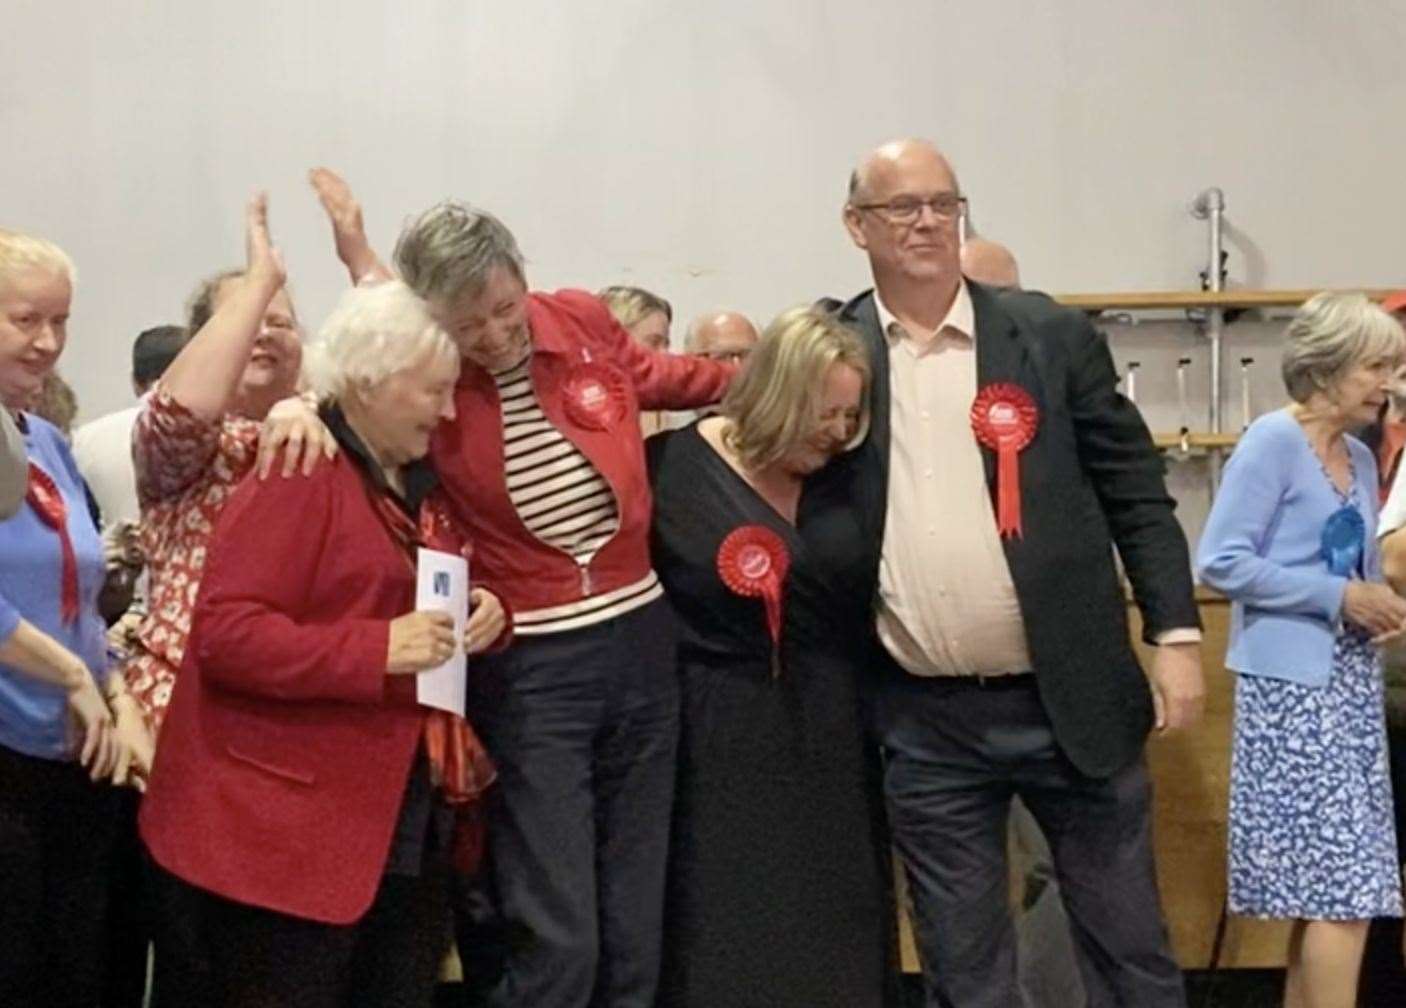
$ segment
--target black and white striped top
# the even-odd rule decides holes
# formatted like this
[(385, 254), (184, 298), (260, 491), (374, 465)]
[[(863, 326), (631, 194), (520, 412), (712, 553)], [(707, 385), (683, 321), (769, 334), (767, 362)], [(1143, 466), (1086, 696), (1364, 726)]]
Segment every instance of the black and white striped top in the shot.
[(543, 609), (514, 613), (514, 627), (516, 634), (544, 634), (580, 628), (606, 621), (661, 597), (662, 589), (652, 569), (644, 579), (607, 593), (592, 595), (587, 567), (600, 548), (615, 534), (619, 526), (618, 508), (611, 487), (587, 458), (547, 419), (538, 402), (528, 372), (530, 356), (514, 368), (493, 374), (500, 396), (503, 426), (506, 481), (509, 496), (523, 524), (540, 540), (571, 555), (582, 573), (582, 599)]

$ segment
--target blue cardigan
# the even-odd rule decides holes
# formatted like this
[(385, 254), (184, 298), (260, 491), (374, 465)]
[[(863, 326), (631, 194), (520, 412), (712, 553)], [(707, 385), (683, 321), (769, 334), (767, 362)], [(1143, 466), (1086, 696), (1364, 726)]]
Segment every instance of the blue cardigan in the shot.
[[(28, 429), (23, 437), (28, 458), (49, 474), (61, 491), (67, 509), (67, 526), (76, 556), (79, 592), (79, 617), (71, 626), (61, 620), (61, 553), (59, 537), (26, 504), (12, 517), (0, 522), (0, 640), (8, 639), (24, 618), (81, 658), (102, 685), (107, 672), (105, 630), (96, 602), (104, 580), (103, 546), (88, 510), (85, 491), (68, 447), (58, 429), (32, 414), (23, 415)], [(67, 735), (67, 702), (62, 688), (38, 681), (0, 662), (0, 745), (27, 755), (56, 760), (74, 759)]]
[[(1222, 482), (1196, 553), (1198, 578), (1232, 600), (1232, 619), (1226, 665), (1238, 673), (1271, 677), (1318, 687), (1328, 682), (1347, 578), (1331, 573), (1319, 552), (1324, 522), (1343, 505), (1300, 424), (1284, 409), (1261, 416), (1246, 431), (1224, 470)], [(1351, 500), (1366, 523), (1362, 571), (1367, 581), (1383, 580), (1375, 534), (1377, 521), (1376, 464), (1370, 449), (1349, 435), (1346, 439), (1354, 472)]]

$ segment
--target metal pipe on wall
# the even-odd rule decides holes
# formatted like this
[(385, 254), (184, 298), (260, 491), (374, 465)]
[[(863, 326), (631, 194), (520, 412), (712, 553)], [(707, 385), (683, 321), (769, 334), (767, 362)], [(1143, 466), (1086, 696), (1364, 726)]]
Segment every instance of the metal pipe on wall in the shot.
[[(1222, 261), (1224, 257), (1223, 224), (1225, 205), (1224, 193), (1217, 187), (1210, 187), (1198, 194), (1192, 204), (1191, 211), (1193, 218), (1208, 220), (1208, 261), (1205, 276), (1205, 288), (1213, 292), (1221, 292), (1224, 286)], [(1207, 311), (1206, 328), (1211, 358), (1210, 366), (1209, 427), (1211, 433), (1220, 433), (1222, 429), (1221, 395), (1222, 391), (1222, 357), (1224, 329), (1224, 312), (1222, 308), (1214, 307)], [(1209, 470), (1212, 495), (1218, 488), (1220, 464), (1219, 456), (1211, 456)]]

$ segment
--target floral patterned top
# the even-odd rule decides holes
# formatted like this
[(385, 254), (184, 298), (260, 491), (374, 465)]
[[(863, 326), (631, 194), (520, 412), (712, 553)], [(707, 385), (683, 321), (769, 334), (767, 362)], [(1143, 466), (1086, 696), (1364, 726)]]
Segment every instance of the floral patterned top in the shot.
[(184, 653), (193, 608), (213, 528), (236, 485), (254, 466), (261, 424), (247, 418), (228, 415), (215, 424), (196, 416), (158, 385), (143, 406), (133, 429), (133, 457), (142, 518), (141, 539), (150, 577), (148, 610), (123, 673), (154, 734), (159, 730)]

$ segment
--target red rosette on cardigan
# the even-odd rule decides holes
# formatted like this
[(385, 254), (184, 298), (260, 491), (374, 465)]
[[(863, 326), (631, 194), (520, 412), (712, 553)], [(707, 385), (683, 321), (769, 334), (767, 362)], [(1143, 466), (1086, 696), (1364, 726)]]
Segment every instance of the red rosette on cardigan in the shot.
[(625, 415), (628, 393), (625, 376), (615, 368), (599, 362), (587, 361), (573, 367), (562, 386), (565, 412), (570, 420), (579, 426), (596, 430), (604, 430), (622, 421)]
[(48, 473), (31, 461), (28, 468), (28, 487), (25, 499), (41, 521), (59, 536), (61, 557), (61, 620), (66, 625), (76, 624), (79, 613), (79, 591), (76, 556), (67, 526), (67, 507), (60, 490)]
[(971, 423), (978, 442), (997, 453), (997, 514), (998, 532), (1002, 538), (1021, 537), (1022, 529), (1018, 455), (1033, 439), (1038, 428), (1039, 412), (1035, 400), (1024, 388), (1012, 383), (992, 383), (980, 390), (971, 408)]
[(724, 538), (718, 549), (716, 561), (720, 578), (731, 591), (741, 596), (759, 598), (763, 601), (769, 635), (772, 641), (773, 673), (779, 673), (779, 656), (782, 622), (782, 590), (791, 559), (783, 539), (772, 530), (756, 523), (737, 527)]

